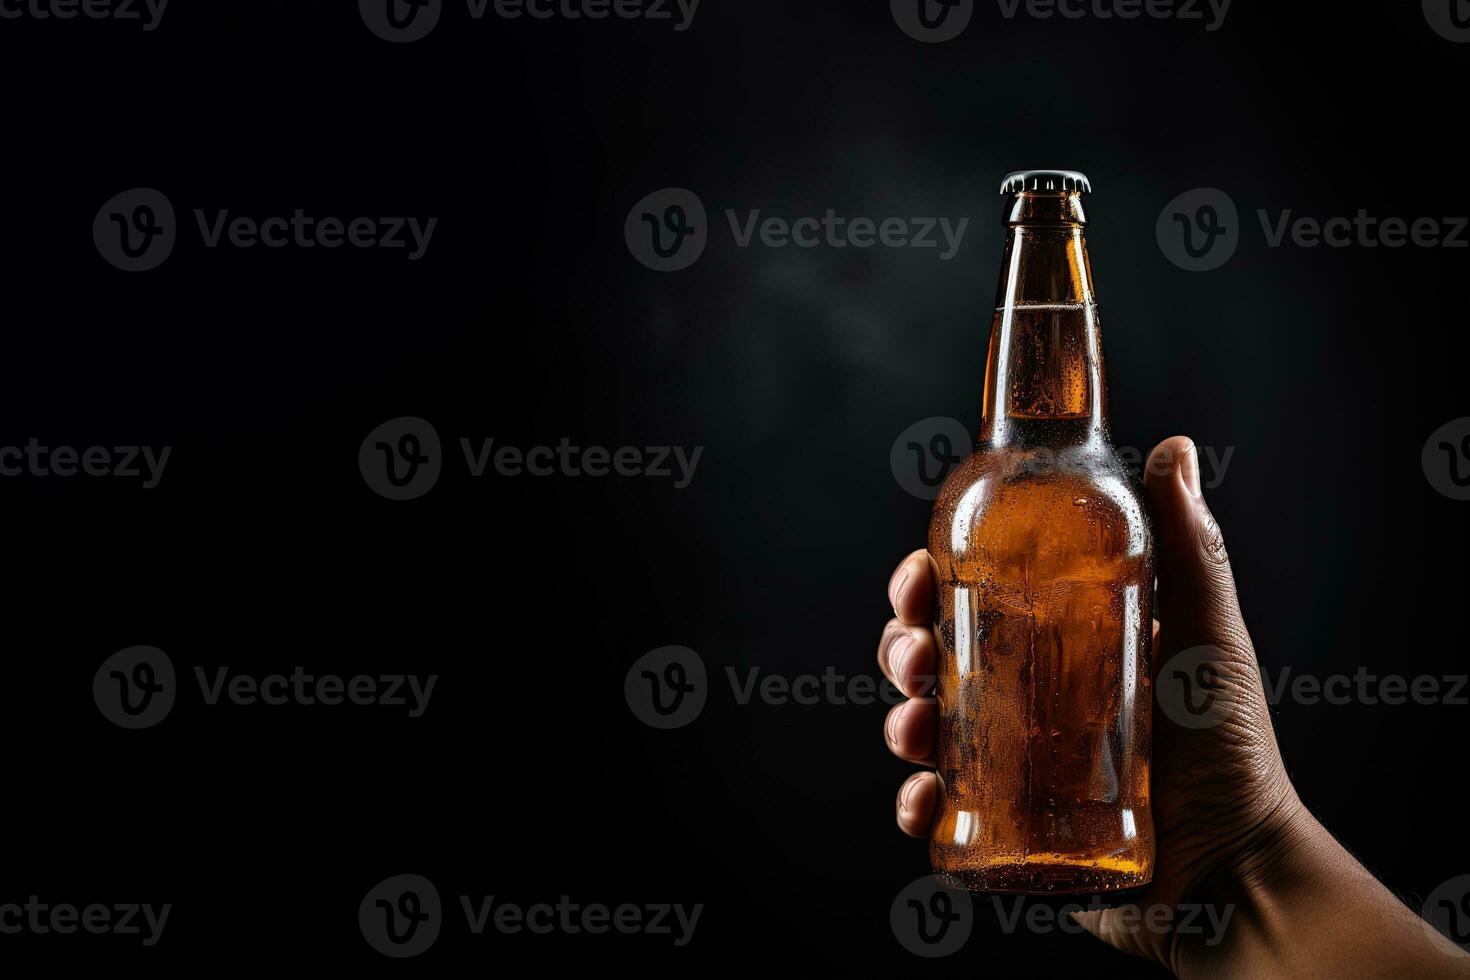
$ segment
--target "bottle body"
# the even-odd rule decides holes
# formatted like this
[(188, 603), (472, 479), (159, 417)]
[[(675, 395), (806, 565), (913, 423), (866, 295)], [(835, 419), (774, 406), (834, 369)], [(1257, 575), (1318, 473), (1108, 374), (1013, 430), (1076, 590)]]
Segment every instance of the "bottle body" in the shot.
[(1136, 482), (1118, 459), (1108, 435), (1099, 332), (1081, 221), (1013, 225), (990, 345), (982, 429), (975, 452), (952, 473), (935, 503), (928, 542), (936, 587), (938, 747), (941, 805), (930, 839), (933, 868), (955, 886), (981, 891), (1038, 894), (1094, 894), (1140, 887), (1153, 878), (1154, 838), (1149, 801), (1152, 617), (1154, 558), (1150, 521)]

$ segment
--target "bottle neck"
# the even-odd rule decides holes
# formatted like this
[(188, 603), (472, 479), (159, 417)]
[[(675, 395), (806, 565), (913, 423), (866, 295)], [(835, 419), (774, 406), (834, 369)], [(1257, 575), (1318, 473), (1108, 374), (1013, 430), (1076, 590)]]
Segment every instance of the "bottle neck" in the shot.
[(989, 346), (979, 443), (995, 447), (1043, 442), (1051, 445), (1107, 441), (1107, 405), (1099, 326), (1084, 231), (1085, 221), (1080, 194), (1072, 193), (1018, 193), (1010, 208), (1003, 266)]

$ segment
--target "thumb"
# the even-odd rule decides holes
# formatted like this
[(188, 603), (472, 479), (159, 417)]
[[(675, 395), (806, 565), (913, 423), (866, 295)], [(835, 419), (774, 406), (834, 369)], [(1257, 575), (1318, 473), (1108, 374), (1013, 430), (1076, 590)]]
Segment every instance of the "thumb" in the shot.
[[(1218, 777), (1223, 799), (1245, 795), (1262, 799), (1279, 799), (1287, 781), (1274, 738), (1266, 695), (1251, 638), (1244, 624), (1223, 536), (1201, 492), (1197, 449), (1190, 439), (1177, 435), (1159, 444), (1150, 455), (1144, 483), (1155, 521), (1158, 594), (1159, 643), (1153, 666), (1155, 701), (1179, 736), (1156, 742), (1157, 775), (1162, 779), (1186, 770), (1198, 781), (1208, 774)], [(1209, 745), (1209, 751), (1199, 757), (1201, 744)], [(1253, 774), (1241, 782), (1239, 773)]]
[(1143, 479), (1156, 524), (1159, 589), (1158, 617), (1163, 625), (1164, 657), (1183, 649), (1209, 645), (1254, 664), (1254, 654), (1238, 603), (1234, 578), (1220, 528), (1202, 495), (1197, 448), (1188, 437), (1174, 436), (1160, 443), (1150, 455)]

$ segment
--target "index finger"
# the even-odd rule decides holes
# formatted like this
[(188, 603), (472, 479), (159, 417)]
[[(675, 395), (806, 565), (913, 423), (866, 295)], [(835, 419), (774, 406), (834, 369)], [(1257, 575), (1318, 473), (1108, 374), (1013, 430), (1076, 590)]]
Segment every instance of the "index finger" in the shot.
[(895, 615), (904, 625), (921, 625), (930, 622), (933, 591), (933, 579), (929, 557), (926, 549), (919, 549), (906, 557), (897, 567), (890, 579), (888, 587), (888, 596)]

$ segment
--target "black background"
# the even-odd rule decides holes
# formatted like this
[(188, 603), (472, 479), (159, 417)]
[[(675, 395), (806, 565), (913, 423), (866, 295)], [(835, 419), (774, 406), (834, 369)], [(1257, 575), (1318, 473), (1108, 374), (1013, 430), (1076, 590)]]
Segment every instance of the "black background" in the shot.
[[(1081, 935), (1006, 935), (984, 916), (964, 951), (944, 961), (914, 958), (889, 931), (889, 902), (927, 868), (925, 848), (893, 828), (893, 795), (909, 767), (888, 756), (879, 731), (886, 705), (736, 705), (724, 670), (871, 676), (892, 565), (923, 541), (929, 505), (900, 488), (888, 466), (893, 439), (917, 419), (951, 415), (974, 427), (1002, 234), (998, 178), (1018, 167), (1074, 166), (1092, 177), (1090, 243), (1103, 314), (1115, 442), (1144, 450), (1174, 432), (1235, 455), (1209, 500), (1225, 532), (1262, 666), (1308, 672), (1464, 673), (1465, 506), (1433, 491), (1419, 463), (1428, 434), (1465, 411), (1464, 249), (1268, 247), (1255, 214), (1445, 217), (1467, 213), (1458, 139), (1469, 50), (1433, 33), (1417, 4), (1285, 5), (1236, 0), (1220, 30), (1178, 20), (1006, 19), (985, 3), (960, 39), (922, 45), (899, 31), (885, 3), (704, 0), (689, 30), (647, 21), (474, 21), (453, 1), (428, 39), (394, 46), (370, 34), (353, 4), (173, 2), (156, 32), (111, 21), (0, 20), (5, 136), (5, 322), (0, 444), (174, 446), (163, 481), (4, 477), (6, 846), (0, 901), (174, 903), (156, 948), (119, 936), (0, 936), (0, 962), (45, 955), (193, 966), (390, 968), (357, 931), (357, 902), (386, 875), (425, 874), (453, 906), (461, 893), (514, 902), (705, 903), (693, 943), (652, 936), (468, 936), (453, 915), (436, 947), (401, 970), (476, 964), (633, 969), (652, 975), (1152, 975), (1156, 970)], [(1275, 715), (1282, 750), (1303, 799), (1386, 884), (1413, 901), (1470, 865), (1445, 788), (1463, 768), (1465, 706), (1304, 705), (1282, 702)], [(423, 718), (380, 707), (204, 707), (188, 687), (162, 725), (135, 733), (108, 724), (89, 696), (101, 660), (133, 643), (160, 646), (179, 668), (440, 675)], [(301, 207), (318, 216), (438, 216), (429, 253), (203, 248), (192, 209), (265, 217)], [(704, 446), (694, 480), (468, 477), (458, 438), (522, 445)], [(724, 211), (795, 216), (969, 216), (958, 256), (913, 249), (736, 248)], [(102, 202), (130, 187), (158, 187), (180, 214), (180, 243), (160, 269), (128, 275), (102, 261), (89, 230)], [(380, 422), (410, 414), (433, 422), (449, 454), (438, 486), (411, 503), (377, 497), (357, 471), (358, 444)], [(623, 241), (624, 217), (644, 195), (671, 185), (696, 191), (710, 212), (710, 246), (693, 268), (665, 275), (639, 265)], [(673, 733), (644, 727), (624, 703), (623, 676), (641, 654), (674, 643), (700, 652), (714, 685), (702, 716)], [(1161, 254), (1154, 223), (1169, 199), (1198, 186), (1225, 189), (1241, 211), (1241, 247), (1222, 269), (1190, 274)]]

